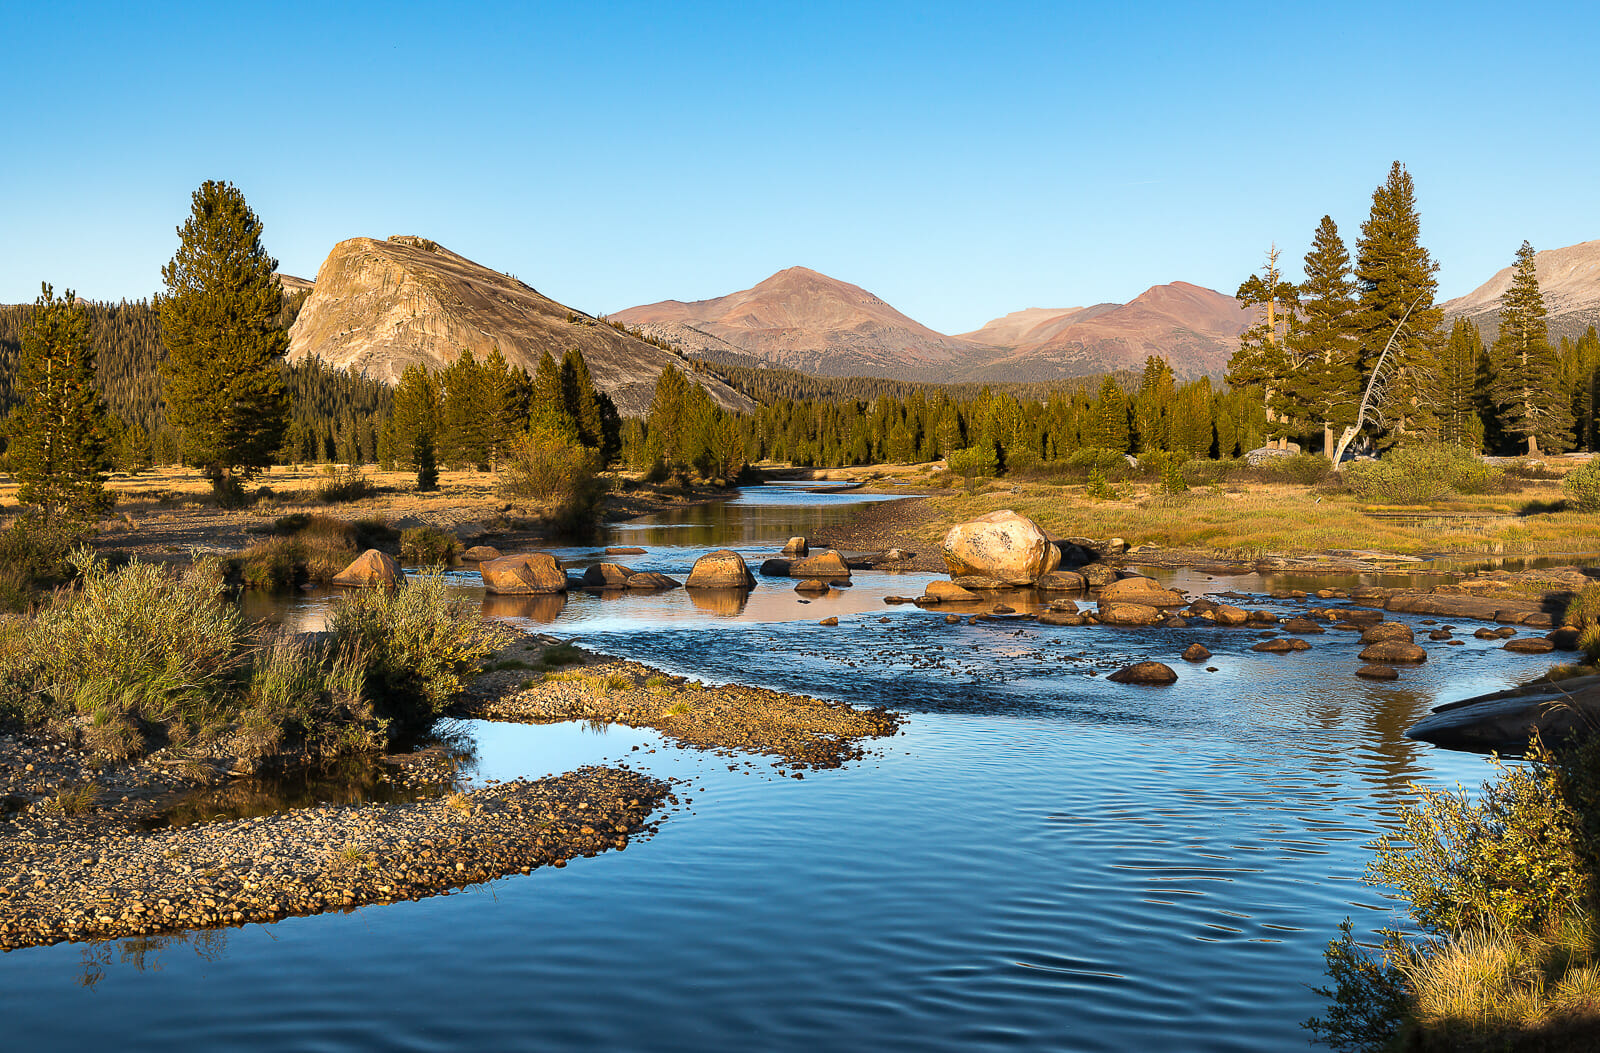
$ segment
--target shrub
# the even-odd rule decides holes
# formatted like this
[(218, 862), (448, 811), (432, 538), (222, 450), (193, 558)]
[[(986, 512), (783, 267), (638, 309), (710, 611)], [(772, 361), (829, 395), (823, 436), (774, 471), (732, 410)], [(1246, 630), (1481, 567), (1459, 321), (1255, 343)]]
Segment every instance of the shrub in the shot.
[(362, 655), (368, 688), (379, 716), (393, 719), (405, 730), (426, 726), (444, 710), (493, 649), (492, 641), (481, 630), (481, 616), (476, 607), (448, 597), (442, 575), (426, 574), (410, 579), (403, 588), (359, 590), (341, 598), (334, 606), (328, 623), (338, 649)]
[(993, 443), (981, 442), (974, 446), (949, 452), (946, 459), (947, 467), (949, 471), (963, 480), (969, 492), (975, 488), (977, 479), (983, 478), (993, 478), (998, 470), (998, 463)]
[(45, 523), (33, 514), (24, 514), (0, 532), (0, 608), (18, 611), (26, 609), (40, 589), (69, 580), (74, 572), (68, 555), (83, 536), (81, 527)]
[(1169, 458), (1163, 467), (1161, 473), (1161, 490), (1168, 494), (1177, 494), (1187, 492), (1189, 487), (1185, 474), (1184, 464), (1180, 458)]
[(247, 755), (259, 757), (272, 752), (290, 738), (298, 739), (313, 756), (331, 757), (354, 750), (376, 749), (383, 744), (387, 722), (377, 718), (366, 696), (366, 673), (364, 656), (348, 647), (332, 651), (286, 634), (274, 634), (263, 640), (254, 657), (240, 724), (240, 741)]
[(344, 503), (359, 500), (373, 495), (377, 490), (365, 474), (355, 464), (338, 469), (328, 468), (328, 478), (317, 487), (317, 498), (326, 503)]
[(83, 584), (78, 594), (60, 594), (31, 626), (31, 642), (40, 663), (36, 685), (58, 701), (70, 701), (79, 713), (92, 713), (103, 708), (148, 722), (177, 717), (197, 723), (211, 718), (238, 673), (249, 635), (239, 610), (226, 600), (219, 563), (206, 559), (179, 573), (137, 560), (114, 572), (85, 549), (71, 557)]
[(1585, 464), (1567, 473), (1562, 480), (1563, 489), (1578, 511), (1589, 513), (1600, 511), (1600, 457), (1595, 457)]
[(449, 564), (462, 552), (462, 544), (451, 532), (430, 526), (404, 529), (401, 534), (400, 549), (402, 561), (410, 564), (432, 566)]
[(1494, 929), (1515, 932), (1540, 932), (1587, 899), (1590, 868), (1580, 809), (1600, 813), (1600, 800), (1572, 800), (1580, 785), (1537, 739), (1529, 747), (1526, 766), (1510, 767), (1492, 759), (1500, 777), (1485, 784), (1477, 803), (1463, 791), (1424, 791), (1419, 803), (1401, 809), (1401, 829), (1385, 835), (1374, 844), (1377, 855), (1368, 877), (1398, 887), (1411, 902), (1410, 912), (1419, 924), (1436, 932), (1457, 933), (1470, 929)]
[(1320, 454), (1310, 453), (1300, 453), (1285, 456), (1269, 457), (1256, 467), (1256, 475), (1264, 481), (1282, 482), (1311, 487), (1326, 480), (1332, 473), (1332, 465), (1328, 458)]
[(1425, 504), (1452, 493), (1479, 494), (1494, 492), (1504, 488), (1504, 473), (1464, 448), (1450, 444), (1422, 444), (1396, 449), (1379, 461), (1355, 464), (1344, 470), (1345, 483), (1349, 490), (1363, 500), (1396, 504)]
[(1097, 471), (1106, 482), (1117, 482), (1131, 478), (1134, 473), (1134, 468), (1123, 451), (1107, 448), (1085, 447), (1071, 452), (1065, 460), (1066, 469), (1076, 477), (1086, 479)]
[(522, 508), (538, 511), (558, 529), (575, 532), (591, 528), (597, 520), (606, 485), (600, 474), (600, 459), (597, 453), (551, 432), (541, 430), (519, 438), (512, 445), (499, 472), (499, 491), (504, 498)]

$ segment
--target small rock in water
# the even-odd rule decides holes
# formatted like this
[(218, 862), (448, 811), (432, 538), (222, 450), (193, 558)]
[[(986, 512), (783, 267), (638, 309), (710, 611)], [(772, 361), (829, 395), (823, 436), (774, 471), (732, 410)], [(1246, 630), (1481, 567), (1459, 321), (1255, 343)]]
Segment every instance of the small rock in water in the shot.
[(1357, 670), (1355, 675), (1366, 679), (1381, 680), (1392, 680), (1397, 679), (1398, 673), (1393, 667), (1381, 664), (1367, 664), (1362, 666)]
[(1515, 653), (1532, 654), (1544, 654), (1552, 652), (1555, 648), (1551, 641), (1542, 637), (1521, 637), (1523, 638), (1509, 639), (1503, 646), (1504, 650)]
[(1409, 626), (1399, 622), (1382, 622), (1365, 629), (1362, 633), (1360, 640), (1365, 644), (1371, 644), (1391, 640), (1398, 640), (1409, 644), (1414, 641), (1414, 632)]
[(1152, 685), (1162, 685), (1174, 683), (1178, 678), (1176, 673), (1171, 667), (1159, 662), (1145, 661), (1124, 667), (1109, 675), (1107, 679), (1113, 682)]
[(945, 624), (958, 624), (961, 620), (961, 616), (954, 614), (949, 614), (945, 616)]
[(837, 617), (831, 617), (823, 619), (819, 623), (820, 626), (833, 627), (838, 625), (839, 621)]
[(1212, 656), (1210, 651), (1202, 645), (1198, 643), (1193, 643), (1181, 653), (1181, 657), (1186, 660), (1192, 662), (1199, 662), (1208, 659)]

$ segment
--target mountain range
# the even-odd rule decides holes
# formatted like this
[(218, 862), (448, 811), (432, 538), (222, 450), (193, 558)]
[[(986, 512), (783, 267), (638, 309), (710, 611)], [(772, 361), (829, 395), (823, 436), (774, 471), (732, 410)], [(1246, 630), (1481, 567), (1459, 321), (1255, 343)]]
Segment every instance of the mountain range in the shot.
[[(1575, 340), (1590, 326), (1600, 326), (1600, 240), (1592, 240), (1565, 247), (1535, 252), (1535, 273), (1548, 311), (1547, 328), (1553, 344), (1563, 337)], [(1470, 293), (1441, 304), (1447, 319), (1465, 317), (1477, 325), (1485, 344), (1491, 344), (1497, 337), (1500, 299), (1511, 285), (1513, 267), (1507, 266)]]
[(723, 360), (737, 354), (759, 363), (830, 376), (868, 375), (921, 380), (972, 381), (1043, 380), (1141, 368), (1148, 354), (1164, 355), (1179, 376), (1220, 375), (1251, 317), (1233, 297), (1181, 281), (1153, 287), (1127, 303), (1056, 309), (1034, 308), (1011, 313), (965, 335), (944, 335), (908, 317), (867, 290), (803, 267), (790, 267), (751, 288), (712, 299), (690, 302), (671, 300), (622, 310), (611, 317), (676, 345), (688, 354)]

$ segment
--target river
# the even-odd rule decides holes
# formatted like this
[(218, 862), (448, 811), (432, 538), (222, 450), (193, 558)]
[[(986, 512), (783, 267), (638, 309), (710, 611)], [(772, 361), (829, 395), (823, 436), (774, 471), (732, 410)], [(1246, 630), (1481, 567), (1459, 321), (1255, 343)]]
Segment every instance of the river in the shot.
[[(909, 715), (902, 732), (848, 767), (793, 778), (762, 761), (676, 749), (648, 730), (464, 722), (470, 781), (540, 775), (604, 760), (687, 781), (658, 833), (618, 851), (432, 899), (165, 939), (35, 948), (0, 955), (0, 996), (8, 1048), (415, 1050), (584, 1049), (669, 1050), (1285, 1050), (1307, 1046), (1300, 1021), (1324, 1008), (1309, 986), (1323, 983), (1321, 950), (1347, 915), (1361, 932), (1401, 923), (1392, 900), (1361, 882), (1371, 839), (1392, 822), (1411, 785), (1475, 785), (1491, 773), (1481, 758), (1406, 741), (1402, 731), (1436, 703), (1506, 686), (1550, 664), (1462, 634), (1465, 646), (1429, 645), (1430, 661), (1387, 684), (1356, 679), (1356, 635), (1329, 631), (1297, 655), (1251, 653), (1255, 630), (1060, 628), (1009, 622), (949, 625), (935, 612), (883, 604), (886, 594), (917, 595), (932, 575), (857, 572), (854, 586), (806, 603), (785, 579), (764, 579), (744, 603), (705, 604), (689, 592), (488, 603), (497, 617), (712, 682), (738, 681), (898, 709)], [(604, 543), (648, 548), (628, 565), (683, 576), (698, 553), (727, 544), (756, 565), (794, 532), (821, 538), (861, 497), (761, 488), (733, 502), (615, 527)], [(1169, 661), (1181, 677), (1168, 689), (1110, 684), (1103, 673), (1147, 656)], [(1265, 591), (1261, 578), (1156, 572), (1188, 591)], [(266, 612), (298, 628), (316, 625), (328, 600), (312, 595)], [(1215, 653), (1203, 666), (1179, 662), (1175, 653), (1196, 639)], [(567, 549), (563, 560), (597, 560), (599, 548)], [(456, 575), (464, 595), (481, 595), (470, 572)]]

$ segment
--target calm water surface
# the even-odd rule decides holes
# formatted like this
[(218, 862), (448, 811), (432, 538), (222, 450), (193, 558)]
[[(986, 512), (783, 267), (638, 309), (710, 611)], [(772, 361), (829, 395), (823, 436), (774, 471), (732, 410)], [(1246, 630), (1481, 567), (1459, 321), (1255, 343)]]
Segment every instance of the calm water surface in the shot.
[[(0, 956), (5, 1048), (458, 1049), (848, 1049), (1279, 1050), (1306, 1047), (1299, 1022), (1320, 1009), (1321, 950), (1346, 915), (1366, 930), (1398, 922), (1390, 900), (1360, 882), (1369, 842), (1392, 818), (1410, 783), (1475, 785), (1490, 773), (1481, 759), (1406, 741), (1402, 731), (1435, 703), (1511, 684), (1548, 664), (1469, 638), (1465, 647), (1430, 645), (1431, 661), (1384, 686), (1354, 679), (1356, 634), (1328, 632), (1299, 655), (1252, 654), (1255, 632), (1044, 628), (1028, 622), (946, 626), (940, 615), (882, 603), (885, 595), (919, 593), (931, 575), (857, 573), (855, 587), (804, 604), (785, 579), (767, 580), (745, 600), (686, 593), (494, 603), (496, 616), (708, 680), (750, 682), (906, 711), (904, 732), (852, 767), (791, 779), (763, 762), (676, 750), (647, 730), (467, 723), (471, 781), (533, 776), (605, 760), (688, 781), (658, 834), (622, 851), (428, 900), (178, 938), (30, 949)], [(793, 532), (824, 536), (858, 496), (787, 496), (770, 488), (730, 504), (618, 529), (607, 543), (649, 547), (628, 565), (684, 575), (698, 552), (726, 543), (758, 562)], [(1171, 661), (1181, 680), (1165, 690), (1108, 684), (1103, 672), (1147, 656)], [(1260, 578), (1163, 574), (1188, 591), (1264, 589)], [(276, 614), (296, 626), (317, 625), (325, 600), (311, 596)], [(1174, 658), (1195, 639), (1214, 651), (1214, 673)], [(590, 547), (557, 552), (576, 567), (600, 555)]]

